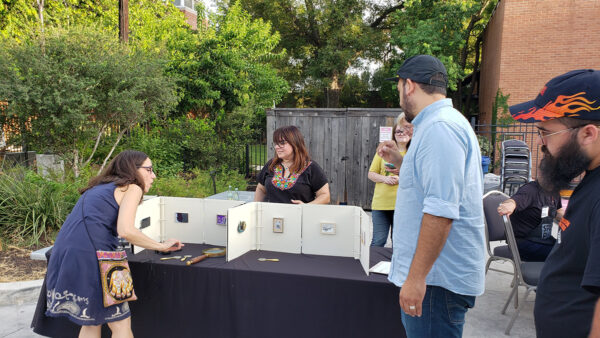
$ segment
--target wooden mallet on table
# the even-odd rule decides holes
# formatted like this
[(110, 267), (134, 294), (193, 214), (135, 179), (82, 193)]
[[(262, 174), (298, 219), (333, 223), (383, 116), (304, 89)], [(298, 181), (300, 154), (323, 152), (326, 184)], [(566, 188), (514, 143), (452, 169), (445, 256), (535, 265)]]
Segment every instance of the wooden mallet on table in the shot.
[(209, 248), (211, 249), (206, 249), (202, 251), (203, 255), (195, 257), (191, 259), (186, 262), (186, 265), (191, 265), (200, 262), (209, 257), (220, 257), (225, 255), (226, 253), (226, 249), (224, 248)]

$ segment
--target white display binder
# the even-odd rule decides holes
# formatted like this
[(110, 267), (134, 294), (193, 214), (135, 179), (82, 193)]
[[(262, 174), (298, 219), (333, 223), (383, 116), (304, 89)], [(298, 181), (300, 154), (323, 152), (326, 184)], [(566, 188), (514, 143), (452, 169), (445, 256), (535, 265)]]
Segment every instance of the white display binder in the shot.
[[(261, 250), (300, 254), (306, 254), (351, 257), (359, 260), (366, 274), (369, 275), (369, 258), (372, 229), (371, 219), (360, 207), (350, 206), (302, 204), (302, 205), (258, 202), (243, 203), (243, 201), (172, 197), (147, 197), (138, 207), (134, 224), (145, 234), (156, 241), (163, 241), (169, 238), (176, 238), (186, 243), (209, 244), (227, 247), (226, 260), (230, 261), (252, 250)], [(134, 246), (134, 253), (140, 252), (144, 248)]]
[[(224, 247), (227, 243), (227, 224), (217, 224), (218, 216), (226, 217), (229, 208), (241, 205), (244, 201), (173, 197), (162, 196), (145, 199), (138, 207), (135, 220), (135, 226), (148, 236), (157, 241), (163, 241), (169, 238), (176, 238), (187, 243), (210, 244)], [(134, 245), (134, 254), (145, 249)]]
[(352, 206), (318, 205), (305, 204), (300, 205), (257, 202), (253, 202), (229, 209), (228, 215), (229, 221), (227, 239), (227, 261), (231, 261), (251, 250), (261, 250), (347, 257), (351, 257), (359, 260), (364, 271), (368, 276), (370, 246), (372, 234), (371, 218), (360, 208)]

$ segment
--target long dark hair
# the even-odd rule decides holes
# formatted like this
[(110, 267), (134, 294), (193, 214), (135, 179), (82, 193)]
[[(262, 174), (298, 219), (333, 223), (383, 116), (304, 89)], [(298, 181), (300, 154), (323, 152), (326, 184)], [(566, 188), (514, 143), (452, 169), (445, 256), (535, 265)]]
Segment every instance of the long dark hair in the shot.
[[(297, 172), (306, 166), (310, 160), (310, 157), (306, 148), (303, 136), (299, 129), (295, 126), (285, 126), (275, 130), (273, 133), (273, 143), (280, 143), (284, 141), (288, 143), (292, 146), (294, 155), (294, 160), (290, 170), (292, 172)], [(277, 153), (275, 152), (273, 159), (269, 167), (269, 171), (274, 171), (276, 166), (282, 163), (282, 159), (278, 157)]]
[(121, 187), (131, 184), (137, 184), (144, 192), (145, 190), (144, 182), (137, 169), (139, 168), (148, 157), (145, 153), (133, 150), (125, 150), (112, 159), (100, 174), (89, 181), (87, 187), (83, 188), (78, 191), (82, 194), (95, 186), (106, 183), (114, 182), (116, 186)]

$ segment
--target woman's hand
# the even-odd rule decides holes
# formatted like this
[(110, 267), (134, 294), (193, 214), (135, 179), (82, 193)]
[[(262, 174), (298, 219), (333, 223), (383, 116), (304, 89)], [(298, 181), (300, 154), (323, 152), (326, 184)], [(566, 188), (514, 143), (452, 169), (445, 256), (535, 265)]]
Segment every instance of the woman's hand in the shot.
[(385, 167), (385, 171), (394, 175), (398, 176), (399, 174), (399, 169), (397, 168), (392, 169), (387, 167)]
[(181, 249), (184, 245), (185, 244), (182, 244), (180, 240), (174, 239), (169, 239), (161, 243), (161, 249), (159, 249), (159, 251), (166, 252), (176, 251)]
[(304, 202), (300, 200), (296, 200), (292, 199), (291, 202), (294, 204), (305, 204)]
[(386, 176), (383, 183), (389, 185), (397, 185), (399, 177), (397, 176)]

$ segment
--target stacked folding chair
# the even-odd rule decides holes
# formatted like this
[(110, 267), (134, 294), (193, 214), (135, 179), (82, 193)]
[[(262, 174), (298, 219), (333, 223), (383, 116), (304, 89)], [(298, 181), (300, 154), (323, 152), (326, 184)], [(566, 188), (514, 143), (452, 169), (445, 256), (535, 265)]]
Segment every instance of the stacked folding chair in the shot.
[[(519, 140), (511, 139), (502, 142), (501, 180), (502, 191), (511, 195), (522, 185), (530, 181), (531, 165), (531, 153), (528, 146), (525, 142)], [(508, 186), (508, 193), (506, 190)]]

